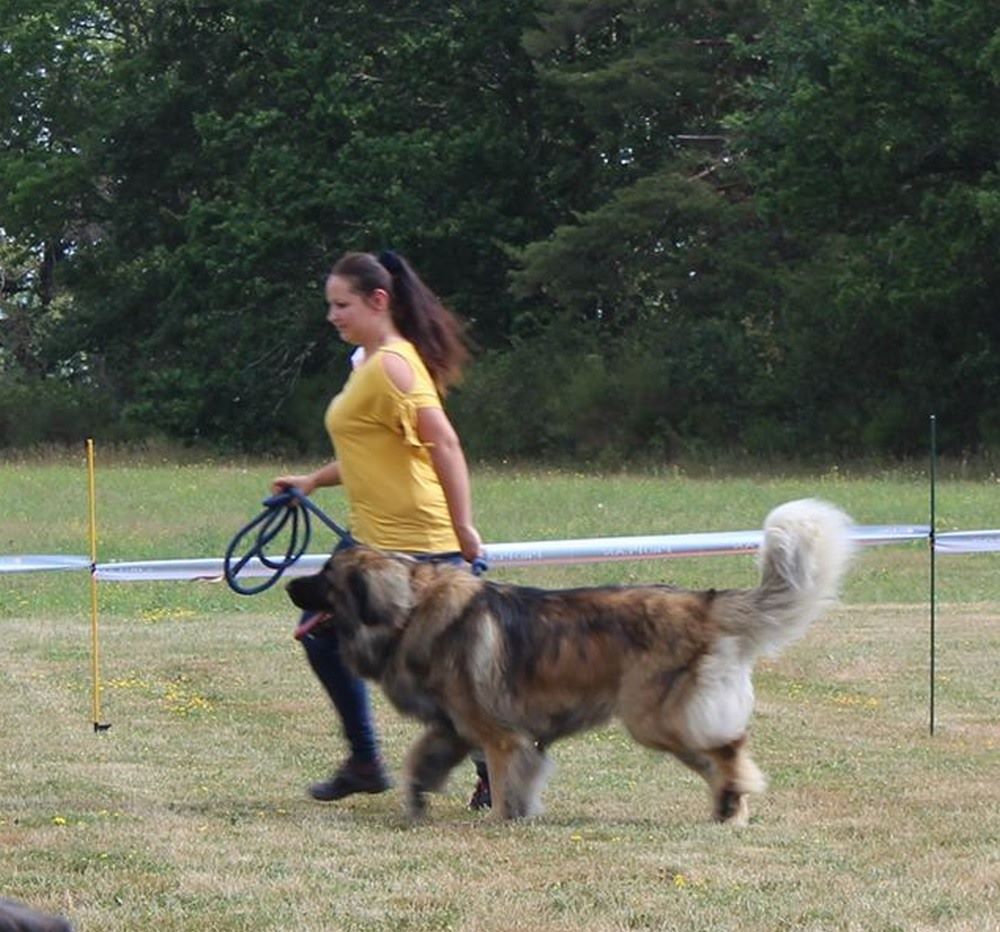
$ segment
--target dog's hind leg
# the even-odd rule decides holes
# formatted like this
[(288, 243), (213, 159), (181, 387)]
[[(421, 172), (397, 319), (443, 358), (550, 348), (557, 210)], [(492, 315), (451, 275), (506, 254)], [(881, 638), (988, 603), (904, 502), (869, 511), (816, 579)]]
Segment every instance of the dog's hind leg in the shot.
[(408, 817), (415, 819), (421, 817), (426, 809), (425, 793), (440, 790), (451, 771), (471, 751), (471, 745), (456, 733), (450, 724), (434, 724), (422, 734), (408, 752), (405, 768), (405, 806)]
[(712, 789), (714, 816), (717, 821), (738, 826), (746, 826), (749, 820), (747, 794), (762, 792), (766, 786), (765, 779), (745, 749), (746, 738), (744, 736), (728, 744), (705, 752), (705, 756), (711, 759), (713, 766), (713, 773), (710, 785)]
[(713, 800), (713, 808), (717, 808), (715, 801), (718, 795), (716, 788), (718, 781), (718, 770), (711, 756), (702, 752), (686, 748), (682, 749), (672, 748), (670, 752), (679, 761), (706, 781), (712, 794)]
[(518, 736), (485, 746), (492, 796), (492, 813), (495, 818), (504, 820), (519, 819), (539, 814), (542, 810), (541, 794), (551, 769), (551, 762), (529, 739)]
[(700, 776), (711, 786), (715, 769), (712, 758), (705, 754), (694, 750), (683, 749), (679, 750), (672, 750), (671, 753), (683, 764)]

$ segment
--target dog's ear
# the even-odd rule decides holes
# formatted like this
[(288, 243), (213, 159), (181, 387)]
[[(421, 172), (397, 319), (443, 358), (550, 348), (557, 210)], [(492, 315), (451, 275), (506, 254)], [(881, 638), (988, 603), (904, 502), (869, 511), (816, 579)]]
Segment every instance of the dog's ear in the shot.
[(409, 568), (401, 561), (382, 554), (378, 554), (350, 567), (344, 579), (345, 586), (354, 601), (358, 618), (365, 625), (371, 627), (403, 627), (413, 605)]
[(369, 599), (369, 590), (364, 574), (360, 569), (352, 568), (349, 572), (346, 580), (347, 589), (354, 601), (357, 617), (366, 625), (373, 625), (382, 624), (381, 620), (377, 618)]
[(286, 583), (286, 592), (293, 603), (299, 608), (305, 611), (326, 611), (329, 606), (329, 583), (325, 569), (313, 575), (295, 578)]

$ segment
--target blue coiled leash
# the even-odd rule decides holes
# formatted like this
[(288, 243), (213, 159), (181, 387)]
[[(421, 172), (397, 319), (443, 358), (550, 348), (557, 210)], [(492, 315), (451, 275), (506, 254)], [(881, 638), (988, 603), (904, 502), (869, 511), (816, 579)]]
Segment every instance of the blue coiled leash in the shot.
[[(273, 586), (288, 569), (306, 552), (311, 536), (311, 522), (310, 513), (315, 515), (337, 535), (343, 546), (351, 546), (356, 543), (348, 530), (342, 527), (327, 515), (296, 487), (290, 487), (283, 491), (263, 500), (264, 511), (240, 530), (231, 541), (225, 554), (223, 567), (225, 580), (231, 589), (241, 595), (255, 595)], [(257, 585), (245, 586), (236, 580), (238, 574), (254, 556), (265, 566), (275, 572)], [(290, 522), (289, 539), (283, 557), (274, 558), (267, 555), (266, 549)], [(256, 537), (249, 550), (233, 564), (234, 555), (242, 541), (257, 528)], [(471, 565), (471, 570), (477, 577), (489, 569), (486, 561), (478, 557)]]
[[(354, 542), (348, 530), (338, 525), (297, 488), (290, 487), (262, 501), (265, 510), (236, 534), (226, 551), (223, 568), (226, 582), (234, 592), (244, 595), (255, 595), (273, 586), (287, 569), (293, 565), (305, 552), (311, 537), (311, 514), (317, 515), (346, 545)], [(254, 556), (265, 566), (275, 572), (259, 584), (246, 586), (237, 581), (237, 575)], [(283, 556), (277, 558), (268, 556), (265, 550), (277, 536), (283, 532), (289, 523), (288, 542)], [(234, 555), (241, 544), (256, 528), (256, 537), (248, 551), (234, 563)]]

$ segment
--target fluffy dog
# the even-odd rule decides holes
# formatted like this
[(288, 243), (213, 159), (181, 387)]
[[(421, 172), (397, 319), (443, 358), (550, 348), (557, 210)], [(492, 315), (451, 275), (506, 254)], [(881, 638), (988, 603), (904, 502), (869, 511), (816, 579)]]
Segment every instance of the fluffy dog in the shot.
[(440, 790), (452, 768), (474, 748), (484, 749), (491, 778), (494, 815), (508, 820), (540, 812), (540, 794), (548, 768), (543, 749), (557, 739), (600, 725), (616, 715), (638, 743), (673, 755), (708, 781), (716, 820), (744, 825), (748, 818), (747, 793), (762, 792), (766, 782), (746, 751), (746, 737), (755, 698), (750, 676), (757, 656), (772, 654), (799, 636), (835, 601), (852, 551), (848, 517), (829, 503), (803, 499), (777, 507), (766, 519), (759, 558), (760, 583), (749, 589), (690, 591), (661, 585), (592, 587), (553, 591), (484, 581), (458, 567), (423, 562), (361, 546), (336, 552), (318, 574), (293, 580), (286, 587), (293, 602), (302, 609), (327, 613), (324, 623), (335, 626), (346, 662), (359, 675), (378, 682), (401, 713), (421, 720), (428, 727), (407, 753), (404, 803), (411, 817), (424, 813), (426, 792)]

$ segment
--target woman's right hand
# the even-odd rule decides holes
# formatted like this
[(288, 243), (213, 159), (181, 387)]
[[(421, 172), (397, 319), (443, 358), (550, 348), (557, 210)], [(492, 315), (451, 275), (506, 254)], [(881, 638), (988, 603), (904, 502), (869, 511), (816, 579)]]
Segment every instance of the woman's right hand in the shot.
[(312, 475), (284, 475), (275, 478), (271, 483), (271, 488), (272, 494), (277, 494), (286, 490), (291, 487), (299, 489), (304, 495), (308, 496), (316, 489), (316, 483)]
[(339, 485), (341, 481), (339, 464), (333, 460), (310, 474), (283, 475), (275, 478), (271, 484), (272, 494), (277, 494), (292, 486), (298, 488), (305, 496), (309, 496), (318, 488)]

